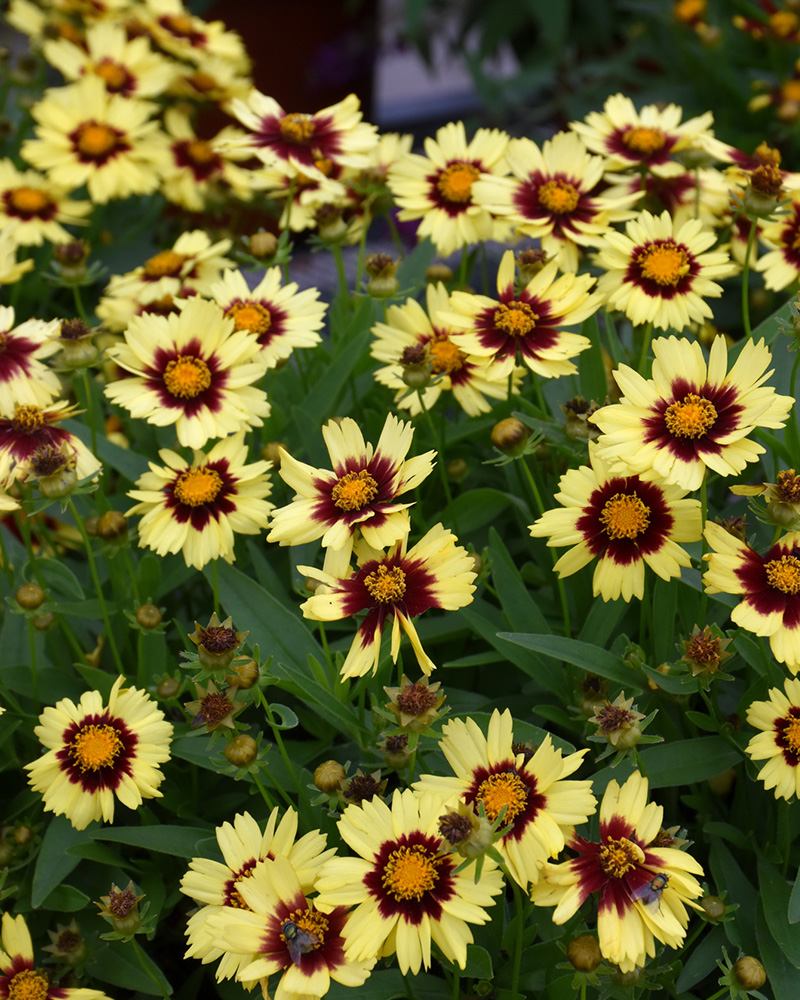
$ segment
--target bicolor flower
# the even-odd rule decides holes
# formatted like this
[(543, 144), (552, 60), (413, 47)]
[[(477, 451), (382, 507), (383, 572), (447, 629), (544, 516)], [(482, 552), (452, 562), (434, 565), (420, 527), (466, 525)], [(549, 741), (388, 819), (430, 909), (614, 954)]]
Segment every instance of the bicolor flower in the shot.
[(60, 320), (45, 321), (34, 319), (29, 319), (15, 327), (15, 312), (13, 307), (0, 306), (0, 413), (9, 414), (17, 405), (46, 407), (60, 391), (60, 384), (57, 374), (42, 363), (43, 359), (51, 356), (59, 351), (58, 338), (60, 327)]
[(19, 170), (10, 159), (3, 159), (0, 163), (0, 229), (12, 223), (17, 222), (10, 231), (12, 239), (19, 246), (41, 246), (45, 240), (55, 244), (70, 242), (74, 238), (63, 226), (83, 223), (92, 208), (90, 201), (77, 201), (68, 197), (68, 190), (56, 179), (50, 179), (34, 170)]
[(761, 731), (749, 741), (745, 751), (753, 761), (767, 761), (758, 773), (758, 779), (764, 783), (765, 789), (773, 789), (775, 797), (791, 800), (796, 796), (800, 797), (800, 680), (792, 678), (785, 681), (783, 692), (778, 688), (771, 688), (768, 693), (769, 701), (754, 701), (747, 709), (747, 723)]
[(797, 280), (800, 275), (800, 190), (793, 190), (791, 194), (791, 203), (787, 214), (780, 216), (778, 221), (767, 223), (758, 234), (770, 249), (758, 259), (755, 269), (763, 274), (766, 288), (775, 291), (781, 291)]
[(75, 472), (78, 480), (93, 476), (103, 467), (86, 445), (72, 432), (59, 426), (60, 422), (73, 416), (78, 412), (76, 406), (70, 406), (67, 401), (58, 401), (45, 406), (21, 405), (15, 407), (11, 416), (0, 418), (0, 482), (5, 482), (10, 478), (25, 480), (30, 472), (29, 463), (36, 453), (41, 453), (49, 449), (70, 457), (75, 463)]

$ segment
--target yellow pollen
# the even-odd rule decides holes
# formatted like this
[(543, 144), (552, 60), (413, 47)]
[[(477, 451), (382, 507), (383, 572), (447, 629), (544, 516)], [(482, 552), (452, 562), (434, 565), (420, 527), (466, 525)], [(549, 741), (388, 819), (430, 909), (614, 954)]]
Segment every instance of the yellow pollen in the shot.
[(636, 255), (635, 260), (639, 266), (642, 277), (664, 287), (670, 286), (675, 287), (690, 271), (691, 263), (688, 255), (684, 249), (671, 241), (651, 244), (643, 249)]
[(235, 302), (225, 310), (225, 315), (234, 318), (236, 331), (246, 330), (258, 336), (268, 332), (272, 324), (271, 314), (268, 309), (261, 304), (254, 301), (250, 300), (243, 302)]
[(377, 483), (367, 470), (364, 469), (358, 472), (351, 471), (340, 478), (332, 490), (331, 497), (335, 506), (341, 510), (350, 511), (359, 511), (369, 504), (379, 492)]
[(399, 566), (391, 567), (381, 564), (378, 568), (367, 576), (364, 580), (364, 584), (371, 597), (378, 603), (392, 603), (402, 599), (406, 591), (405, 573)]
[(148, 259), (144, 265), (144, 274), (146, 278), (174, 277), (178, 276), (184, 263), (188, 258), (184, 255), (171, 250), (165, 250)]
[(184, 15), (168, 15), (164, 17), (162, 22), (167, 29), (177, 36), (191, 38), (196, 32), (191, 17)]
[(420, 901), (426, 893), (432, 891), (437, 885), (439, 878), (438, 865), (439, 861), (424, 845), (402, 846), (391, 852), (384, 868), (382, 883), (387, 892), (398, 901), (414, 899)]
[(791, 11), (777, 11), (769, 16), (769, 24), (775, 34), (782, 38), (787, 38), (796, 32), (798, 28), (798, 16)]
[(211, 373), (204, 361), (193, 356), (188, 356), (179, 356), (168, 363), (162, 377), (165, 385), (169, 393), (175, 398), (193, 399), (211, 386)]
[(117, 134), (110, 127), (92, 122), (85, 122), (78, 127), (75, 143), (79, 152), (85, 156), (99, 158), (113, 151), (118, 143)]
[(30, 405), (22, 405), (16, 407), (12, 421), (12, 426), (17, 432), (24, 433), (34, 433), (42, 428), (45, 422), (42, 409), (36, 406)]
[(333, 162), (328, 158), (321, 157), (321, 158), (314, 158), (314, 165), (325, 177), (330, 177), (333, 171)]
[(194, 140), (187, 145), (186, 150), (188, 159), (194, 163), (203, 166), (213, 163), (216, 159), (217, 155), (210, 143), (204, 140)]
[(619, 839), (609, 838), (601, 848), (598, 857), (601, 868), (605, 874), (615, 878), (621, 878), (644, 860), (645, 856), (640, 847), (623, 836)]
[(800, 758), (800, 718), (792, 717), (786, 720), (779, 720), (778, 726), (782, 731), (782, 735), (787, 745), (787, 747), (796, 757)]
[(784, 555), (779, 558), (771, 560), (765, 563), (765, 571), (768, 583), (772, 587), (784, 593), (793, 595), (800, 592), (800, 559), (792, 555)]
[(496, 327), (510, 336), (525, 336), (534, 330), (539, 317), (533, 310), (529, 304), (521, 301), (513, 301), (508, 304), (504, 304), (495, 310), (493, 319)]
[(605, 503), (600, 516), (603, 529), (610, 539), (625, 538), (632, 539), (643, 533), (649, 525), (650, 509), (636, 494), (626, 494), (618, 493), (613, 496)]
[(281, 119), (279, 129), (282, 137), (288, 142), (300, 145), (306, 145), (314, 134), (315, 130), (315, 123), (311, 114), (304, 113), (291, 113), (286, 115)]
[(670, 434), (679, 437), (695, 439), (707, 434), (714, 425), (718, 415), (715, 407), (709, 400), (691, 393), (685, 396), (683, 400), (676, 401), (667, 408), (664, 415), (665, 425)]
[(81, 771), (95, 771), (113, 766), (116, 757), (124, 749), (117, 730), (112, 726), (107, 724), (82, 726), (69, 745), (69, 754)]
[[(290, 914), (288, 919), (300, 930), (315, 935), (317, 939), (314, 943), (309, 945), (309, 949), (316, 950), (324, 944), (325, 935), (329, 928), (329, 922), (325, 915), (316, 910), (295, 910)], [(281, 933), (280, 938), (285, 941), (285, 936)]]
[(462, 369), (466, 355), (457, 348), (447, 337), (434, 340), (429, 344), (433, 374), (451, 373)]
[(105, 58), (93, 66), (93, 73), (103, 79), (107, 87), (110, 91), (115, 92), (122, 90), (127, 84), (129, 79), (129, 75), (124, 67), (114, 62), (111, 59)]
[(184, 472), (176, 481), (173, 492), (176, 499), (181, 503), (191, 507), (195, 507), (214, 501), (223, 487), (222, 479), (217, 471), (204, 466)]
[(50, 208), (53, 203), (49, 196), (41, 190), (24, 186), (8, 190), (8, 198), (12, 207), (22, 213), (33, 215), (42, 213), (46, 208)]
[(11, 977), (7, 984), (7, 994), (8, 1000), (46, 1000), (49, 992), (49, 981), (45, 975), (30, 969), (26, 969)]
[(577, 189), (571, 184), (562, 180), (553, 179), (541, 186), (538, 191), (538, 200), (543, 207), (554, 214), (564, 214), (574, 211), (580, 201), (580, 195)]
[(492, 774), (481, 783), (477, 791), (476, 799), (483, 802), (487, 818), (492, 822), (498, 817), (504, 806), (506, 807), (503, 823), (511, 822), (521, 813), (525, 810), (528, 800), (528, 788), (518, 775), (512, 772)]
[(443, 170), (436, 181), (436, 185), (440, 193), (445, 200), (454, 203), (464, 204), (470, 201), (472, 184), (480, 175), (480, 171), (469, 163), (454, 163)]
[(196, 90), (202, 93), (206, 93), (211, 91), (217, 87), (217, 81), (209, 74), (199, 71), (187, 77), (187, 82)]
[(640, 127), (631, 127), (624, 132), (622, 139), (625, 146), (633, 152), (642, 155), (650, 155), (662, 149), (666, 141), (666, 136), (660, 128)]

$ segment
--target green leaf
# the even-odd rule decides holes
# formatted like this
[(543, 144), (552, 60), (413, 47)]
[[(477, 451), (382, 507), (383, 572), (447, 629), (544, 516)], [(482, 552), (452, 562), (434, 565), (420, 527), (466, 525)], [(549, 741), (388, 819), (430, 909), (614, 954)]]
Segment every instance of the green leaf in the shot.
[(641, 751), (642, 762), (649, 779), (651, 788), (674, 787), (706, 780), (739, 763), (741, 759), (739, 752), (722, 738), (710, 736), (671, 742), (657, 745)]
[(512, 629), (525, 629), (546, 635), (551, 633), (551, 629), (543, 614), (529, 593), (515, 564), (497, 531), (493, 528), (490, 532), (489, 559), (496, 590), (504, 612)]
[[(77, 578), (64, 562), (48, 558), (41, 558), (36, 560), (36, 571), (38, 577), (58, 594), (65, 594), (83, 600), (85, 595), (81, 585)], [(30, 563), (25, 569), (26, 575), (30, 568)]]
[(197, 856), (197, 844), (200, 839), (207, 838), (210, 832), (209, 828), (166, 825), (153, 825), (155, 826), (120, 827), (102, 828), (91, 832), (90, 836), (94, 840), (107, 841), (124, 844), (183, 858), (192, 858)]
[(656, 579), (652, 597), (654, 614), (653, 629), (653, 661), (656, 665), (672, 658), (675, 645), (675, 617), (677, 609), (677, 589), (672, 580)]
[[(358, 1000), (400, 1000), (408, 997), (406, 986), (398, 969), (374, 971), (355, 993), (352, 987), (348, 987), (332, 981), (329, 990), (325, 995), (327, 1000), (353, 1000), (357, 996)], [(417, 974), (409, 981), (413, 983), (413, 994), (416, 1000), (449, 1000), (450, 992), (446, 981), (439, 977), (427, 974)]]
[(517, 497), (492, 488), (480, 488), (463, 493), (454, 499), (445, 509), (441, 517), (443, 523), (453, 525), (460, 535), (467, 535), (491, 523), (496, 522), (500, 514), (509, 506), (515, 506), (527, 515), (527, 507)]
[(91, 898), (73, 886), (60, 884), (47, 896), (42, 905), (44, 909), (59, 912), (76, 912), (83, 909)]
[(76, 831), (64, 816), (56, 816), (49, 823), (44, 834), (35, 867), (31, 892), (31, 900), (33, 908), (39, 908), (48, 897), (75, 868), (79, 864), (79, 859), (64, 856), (70, 846), (87, 842), (89, 838), (85, 831)]
[(156, 996), (170, 995), (173, 991), (172, 987), (156, 964), (139, 945), (139, 953), (142, 964), (136, 959), (132, 945), (121, 942), (113, 941), (103, 943), (92, 955), (87, 965), (87, 969), (92, 977), (121, 988)]
[(160, 592), (161, 576), (161, 565), (162, 561), (151, 553), (147, 553), (140, 557), (138, 569), (138, 578), (139, 590), (142, 600), (155, 601)]
[[(370, 738), (368, 729), (359, 722), (355, 711), (348, 703), (344, 703), (332, 692), (330, 687), (317, 680), (310, 665), (301, 671), (287, 667), (280, 663), (272, 667), (272, 674), (281, 689), (294, 695), (320, 717), (332, 725), (339, 731), (362, 743)], [(313, 657), (308, 658), (321, 669), (319, 662)], [(338, 676), (333, 683), (339, 683)]]
[(726, 889), (729, 894), (729, 902), (738, 904), (739, 908), (736, 912), (736, 919), (725, 923), (724, 927), (729, 940), (747, 954), (758, 954), (754, 919), (758, 895), (756, 889), (744, 873), (727, 845), (722, 840), (713, 840), (710, 847), (710, 866), (717, 887)]
[(766, 923), (773, 938), (788, 961), (796, 968), (800, 968), (800, 927), (787, 922), (792, 889), (787, 881), (774, 866), (760, 859), (758, 866), (760, 898)]
[(584, 620), (578, 635), (578, 639), (603, 648), (610, 638), (614, 635), (621, 620), (629, 608), (628, 603), (622, 600), (612, 601), (604, 601), (601, 597), (597, 597), (593, 602)]
[(624, 665), (621, 658), (594, 645), (575, 639), (553, 635), (542, 635), (518, 633), (501, 633), (500, 638), (551, 657), (557, 660), (569, 662), (591, 673), (616, 681), (632, 692), (639, 692), (643, 690), (642, 678), (630, 668)]
[(581, 392), (587, 401), (593, 400), (601, 404), (607, 394), (606, 374), (603, 359), (597, 315), (595, 314), (585, 321), (582, 328), (582, 332), (590, 341), (592, 346), (587, 350), (582, 352), (578, 362)]
[(797, 970), (792, 965), (770, 932), (765, 913), (765, 900), (759, 897), (755, 911), (755, 929), (758, 949), (756, 953), (765, 967), (768, 982), (772, 990), (775, 1000), (797, 1000), (798, 977)]
[(790, 923), (793, 924), (800, 922), (800, 872), (799, 870), (791, 892), (788, 908), (788, 918)]
[(467, 945), (467, 958), (466, 965), (462, 974), (467, 977), (485, 980), (491, 980), (493, 977), (493, 969), (491, 956), (485, 948), (473, 944)]
[(297, 716), (293, 710), (282, 704), (272, 702), (270, 706), (271, 711), (278, 716), (279, 722), (274, 723), (274, 728), (281, 730), (287, 730), (295, 728), (300, 724)]
[(725, 943), (725, 934), (722, 926), (715, 926), (692, 951), (677, 980), (675, 986), (677, 992), (682, 993), (691, 989), (717, 968), (716, 961), (721, 955), (721, 950)]

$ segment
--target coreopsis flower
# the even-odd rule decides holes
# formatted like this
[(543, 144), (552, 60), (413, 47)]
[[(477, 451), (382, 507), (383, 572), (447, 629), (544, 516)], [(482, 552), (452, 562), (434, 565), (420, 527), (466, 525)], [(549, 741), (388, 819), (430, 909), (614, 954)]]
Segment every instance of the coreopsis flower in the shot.
[(14, 408), (11, 417), (0, 417), (0, 482), (5, 482), (12, 478), (26, 480), (31, 474), (31, 462), (37, 454), (41, 454), (50, 449), (75, 461), (74, 470), (78, 480), (96, 475), (101, 469), (101, 464), (84, 443), (68, 429), (58, 426), (61, 421), (76, 415), (78, 406), (72, 406), (66, 401), (58, 401), (44, 406), (19, 405)]
[(259, 345), (261, 358), (270, 368), (287, 359), (296, 348), (311, 348), (322, 341), (319, 332), (323, 327), (327, 304), (319, 300), (319, 291), (315, 288), (300, 290), (295, 282), (283, 284), (280, 267), (268, 268), (260, 282), (251, 289), (242, 271), (227, 269), (219, 281), (212, 283), (209, 293), (228, 317), (233, 319), (236, 331), (246, 331)]
[(376, 127), (364, 121), (358, 98), (353, 93), (340, 101), (313, 114), (296, 112), (287, 113), (275, 100), (253, 88), (245, 100), (233, 100), (227, 110), (245, 126), (249, 133), (243, 143), (268, 166), (288, 166), (310, 177), (325, 177), (316, 161), (325, 161), (358, 169), (369, 165), (369, 156), (377, 142)]
[(624, 312), (635, 326), (652, 322), (656, 327), (681, 331), (692, 321), (702, 322), (714, 316), (705, 299), (721, 297), (723, 288), (712, 279), (731, 276), (737, 269), (725, 251), (706, 252), (716, 241), (716, 233), (704, 229), (699, 219), (689, 219), (676, 229), (668, 211), (657, 217), (643, 210), (638, 218), (627, 223), (625, 234), (610, 231), (605, 235), (596, 263), (606, 271), (598, 281), (597, 290), (607, 298), (607, 307)]
[(247, 446), (242, 432), (217, 442), (208, 454), (196, 450), (191, 463), (169, 449), (158, 452), (164, 467), (149, 463), (151, 470), (143, 475), (127, 495), (138, 503), (127, 512), (142, 515), (139, 525), (139, 545), (154, 550), (159, 556), (181, 552), (187, 565), (200, 569), (213, 559), (220, 558), (233, 563), (236, 534), (255, 535), (266, 528), (272, 504), (265, 499), (271, 493), (271, 483), (267, 472), (271, 463), (262, 460), (247, 465)]
[(0, 229), (0, 285), (17, 283), (24, 274), (33, 269), (35, 262), (32, 257), (17, 262), (17, 251), (19, 245), (14, 238), (14, 234), (19, 226), (19, 220), (16, 220)]
[(10, 230), (11, 239), (19, 246), (41, 246), (45, 240), (55, 244), (66, 243), (73, 238), (63, 226), (80, 224), (91, 210), (91, 202), (71, 200), (68, 196), (68, 190), (55, 179), (50, 179), (33, 170), (20, 171), (9, 158), (0, 161), (0, 228), (16, 223)]
[(240, 73), (249, 72), (250, 62), (243, 40), (238, 33), (227, 29), (222, 21), (206, 21), (187, 10), (181, 0), (145, 0), (144, 4), (137, 5), (136, 16), (155, 44), (163, 50), (178, 59), (204, 65), (206, 60), (212, 58), (223, 59)]
[(471, 603), (474, 590), (474, 560), (467, 550), (457, 544), (453, 533), (437, 524), (412, 548), (407, 551), (407, 534), (384, 554), (363, 545), (357, 571), (352, 576), (338, 578), (312, 567), (297, 567), (306, 575), (323, 583), (301, 607), (305, 617), (320, 621), (338, 620), (366, 611), (366, 616), (359, 627), (342, 668), (342, 678), (364, 675), (370, 668), (375, 674), (379, 664), (382, 634), (388, 618), (392, 619), (391, 644), (392, 661), (396, 662), (401, 640), (401, 628), (409, 636), (419, 667), (428, 675), (436, 666), (423, 649), (412, 619), (431, 608), (456, 610)]
[(20, 152), (22, 157), (37, 169), (52, 172), (57, 182), (72, 190), (86, 184), (91, 200), (99, 205), (114, 199), (150, 193), (158, 187), (166, 156), (165, 140), (156, 121), (150, 120), (158, 107), (155, 103), (108, 93), (102, 80), (94, 74), (66, 87), (48, 90), (42, 100), (31, 109), (37, 138), (24, 141)]
[(101, 79), (109, 93), (138, 98), (160, 97), (171, 83), (177, 72), (174, 62), (153, 51), (149, 40), (145, 34), (129, 39), (124, 25), (110, 19), (89, 25), (81, 45), (64, 37), (44, 42), (43, 55), (48, 62), (57, 68), (69, 82), (79, 81), (84, 75), (95, 75)]
[(631, 207), (639, 198), (638, 192), (621, 192), (610, 198), (607, 191), (595, 193), (606, 169), (604, 156), (590, 156), (583, 142), (574, 132), (559, 132), (551, 139), (544, 142), (541, 148), (528, 138), (510, 139), (505, 155), (512, 177), (482, 177), (475, 182), (472, 190), (474, 201), (511, 224), (516, 233), (541, 240), (541, 247), (548, 255), (557, 258), (561, 270), (577, 272), (579, 264), (579, 248), (595, 246), (612, 223), (631, 218)]
[(36, 406), (47, 406), (51, 399), (60, 392), (60, 383), (57, 374), (43, 364), (42, 360), (53, 355), (59, 350), (57, 339), (60, 324), (58, 320), (43, 321), (32, 318), (15, 327), (15, 311), (13, 307), (0, 306), (0, 413), (7, 414), (17, 405)]
[(770, 249), (759, 258), (756, 264), (756, 270), (763, 274), (764, 281), (766, 288), (776, 291), (780, 291), (796, 281), (800, 273), (800, 215), (800, 190), (790, 191), (791, 204), (788, 208), (788, 214), (781, 216), (778, 221), (765, 225), (759, 234)]
[(700, 501), (686, 498), (687, 489), (665, 484), (658, 479), (614, 473), (612, 466), (601, 458), (597, 442), (589, 442), (590, 465), (568, 470), (561, 478), (555, 500), (563, 506), (545, 512), (530, 528), (532, 537), (548, 537), (547, 547), (572, 546), (555, 564), (554, 569), (562, 578), (573, 574), (594, 560), (598, 559), (593, 576), (593, 594), (608, 600), (644, 598), (645, 564), (664, 580), (680, 576), (682, 567), (691, 566), (690, 555), (678, 543), (699, 541), (702, 533)]
[(298, 461), (281, 448), (280, 476), (297, 492), (292, 503), (273, 512), (269, 541), (285, 545), (298, 545), (320, 538), (326, 550), (326, 571), (343, 577), (348, 572), (356, 528), (373, 549), (384, 549), (408, 534), (408, 503), (399, 502), (397, 498), (417, 487), (433, 470), (434, 451), (406, 459), (414, 434), (413, 426), (388, 414), (376, 447), (366, 443), (356, 421), (346, 417), (339, 423), (331, 420), (321, 429), (334, 470), (318, 469)]
[(652, 345), (654, 356), (651, 379), (646, 379), (624, 364), (613, 375), (623, 394), (621, 403), (599, 408), (590, 418), (602, 431), (599, 454), (603, 460), (620, 464), (630, 474), (654, 474), (689, 491), (699, 489), (707, 467), (722, 476), (737, 475), (765, 449), (747, 437), (757, 427), (780, 428), (785, 422), (794, 401), (790, 397), (777, 395), (774, 389), (763, 384), (771, 373), (764, 371), (773, 359), (763, 340), (745, 343), (733, 367), (727, 372), (727, 349), (724, 337), (718, 335), (712, 344), (707, 364), (700, 343), (674, 337), (656, 339)]
[(784, 535), (762, 556), (741, 539), (728, 532), (720, 525), (707, 521), (704, 533), (712, 551), (707, 555), (708, 567), (703, 577), (707, 593), (742, 594), (744, 599), (731, 611), (731, 620), (753, 634), (768, 638), (773, 655), (795, 674), (800, 670), (800, 532), (790, 532)]
[(145, 691), (132, 687), (122, 688), (125, 678), (120, 675), (114, 683), (105, 707), (99, 691), (85, 691), (77, 705), (67, 697), (45, 708), (33, 732), (48, 750), (44, 756), (26, 766), (31, 787), (43, 796), (45, 810), (64, 816), (80, 831), (95, 819), (113, 823), (116, 799), (130, 809), (136, 810), (145, 798), (162, 797), (158, 787), (165, 777), (158, 766), (168, 760), (173, 728)]
[(486, 910), (502, 889), (502, 873), (487, 859), (480, 879), (476, 883), (472, 869), (456, 873), (461, 857), (444, 851), (439, 822), (447, 803), (439, 794), (425, 792), (418, 796), (409, 789), (394, 792), (391, 807), (378, 798), (348, 807), (338, 823), (341, 836), (358, 857), (333, 858), (324, 865), (316, 885), (320, 893), (317, 903), (321, 908), (356, 905), (343, 930), (347, 958), (358, 962), (395, 954), (403, 975), (430, 967), (432, 940), (449, 960), (464, 969), (468, 944), (474, 940), (468, 924), (486, 924), (490, 918)]
[(570, 128), (580, 136), (589, 150), (607, 157), (606, 169), (613, 171), (644, 168), (650, 172), (664, 176), (683, 172), (683, 166), (674, 159), (675, 154), (695, 151), (724, 162), (730, 162), (730, 148), (713, 137), (713, 114), (709, 112), (682, 122), (682, 108), (671, 103), (662, 109), (655, 104), (644, 106), (639, 113), (630, 98), (619, 93), (607, 98), (602, 112), (589, 112), (584, 122), (575, 121), (570, 123)]
[(795, 527), (800, 519), (800, 476), (793, 468), (777, 472), (775, 483), (764, 483), (752, 486), (746, 485), (731, 486), (731, 492), (737, 495), (750, 496), (763, 496), (766, 507), (766, 512), (773, 523), (789, 528)]
[(176, 72), (168, 92), (170, 96), (199, 103), (211, 102), (221, 106), (236, 98), (244, 99), (252, 86), (252, 80), (248, 73), (244, 72), (220, 56), (210, 55), (203, 58), (201, 66), (190, 63), (181, 63), (176, 65)]
[(345, 935), (348, 919), (346, 907), (341, 905), (323, 913), (306, 897), (290, 861), (282, 856), (255, 868), (249, 878), (240, 883), (240, 895), (248, 908), (220, 912), (209, 919), (209, 930), (216, 935), (228, 953), (240, 957), (241, 964), (236, 979), (249, 988), (259, 981), (266, 985), (267, 977), (282, 973), (275, 994), (276, 1000), (316, 1000), (327, 994), (332, 980), (348, 987), (359, 987), (365, 982), (377, 958), (373, 955), (356, 963), (345, 956)]
[(663, 818), (663, 807), (648, 802), (648, 780), (635, 771), (621, 787), (615, 780), (608, 784), (600, 808), (600, 840), (593, 843), (574, 833), (567, 846), (576, 853), (576, 858), (558, 863), (545, 863), (540, 881), (531, 888), (531, 899), (538, 906), (556, 906), (552, 920), (559, 925), (569, 920), (591, 894), (598, 893), (597, 927), (601, 953), (625, 973), (645, 964), (646, 956), (655, 957), (655, 939), (673, 948), (679, 948), (683, 942), (688, 921), (687, 904), (699, 909), (692, 901), (704, 893), (695, 875), (703, 876), (703, 868), (689, 854), (672, 847), (657, 846)]
[[(465, 354), (450, 338), (453, 328), (439, 319), (440, 312), (448, 308), (449, 294), (442, 282), (427, 284), (425, 307), (410, 297), (403, 306), (389, 305), (385, 323), (378, 323), (371, 329), (375, 339), (371, 347), (371, 355), (385, 365), (375, 372), (375, 380), (395, 391), (395, 404), (414, 416), (434, 406), (443, 392), (452, 392), (453, 398), (470, 417), (489, 412), (491, 408), (485, 397), (504, 400), (508, 397), (508, 377), (498, 377), (496, 369), (487, 359)], [(408, 370), (421, 365), (428, 381), (415, 392), (409, 392)], [(518, 369), (514, 374), (515, 385), (519, 383), (523, 371)]]
[(451, 294), (449, 311), (439, 314), (439, 319), (454, 328), (450, 336), (453, 343), (467, 354), (491, 359), (498, 378), (508, 377), (517, 362), (521, 362), (541, 377), (550, 378), (574, 373), (578, 370), (569, 359), (591, 346), (587, 337), (560, 329), (581, 323), (596, 311), (602, 300), (589, 292), (596, 279), (588, 275), (564, 274), (558, 277), (558, 266), (555, 260), (548, 263), (518, 292), (515, 287), (515, 266), (513, 250), (504, 252), (498, 271), (497, 280), (498, 299), (457, 290)]
[(767, 761), (758, 774), (758, 780), (763, 781), (766, 789), (773, 789), (776, 798), (791, 800), (796, 796), (800, 797), (800, 681), (791, 677), (784, 682), (784, 691), (774, 687), (768, 691), (768, 701), (755, 701), (747, 708), (747, 723), (762, 731), (749, 741), (745, 751), (753, 761)]
[(160, 316), (151, 314), (134, 317), (125, 333), (125, 341), (109, 348), (109, 356), (131, 375), (108, 384), (104, 392), (112, 402), (129, 410), (133, 417), (160, 426), (174, 426), (178, 440), (182, 445), (198, 449), (210, 440), (262, 425), (262, 418), (269, 415), (270, 407), (265, 393), (253, 385), (267, 371), (257, 342), (247, 331), (235, 330), (234, 320), (225, 316), (216, 303), (197, 298), (182, 302), (179, 315)]
[(398, 217), (402, 221), (421, 220), (417, 230), (418, 238), (430, 237), (440, 255), (447, 256), (460, 248), (483, 240), (502, 239), (509, 229), (508, 225), (496, 219), (488, 209), (477, 202), (473, 195), (472, 186), (482, 174), (505, 174), (508, 168), (504, 157), (509, 138), (502, 130), (479, 128), (468, 144), (463, 122), (451, 123), (437, 130), (435, 139), (427, 137), (424, 144), (425, 156), (409, 153), (397, 160), (389, 169), (387, 183), (400, 210)]
[[(303, 893), (311, 893), (321, 864), (334, 853), (334, 849), (325, 850), (327, 835), (315, 830), (296, 840), (298, 821), (296, 812), (290, 808), (278, 823), (278, 808), (270, 813), (263, 833), (258, 823), (249, 813), (237, 814), (231, 823), (225, 822), (215, 830), (223, 861), (194, 857), (181, 881), (181, 891), (201, 907), (189, 919), (186, 930), (189, 946), (185, 957), (199, 958), (204, 965), (221, 959), (216, 975), (218, 980), (230, 978), (247, 964), (247, 956), (233, 954), (220, 947), (219, 936), (209, 928), (210, 918), (220, 913), (228, 917), (235, 911), (245, 911), (250, 909), (241, 891), (250, 878), (269, 861), (278, 858), (288, 858)], [(256, 959), (256, 950), (249, 958)]]
[(12, 917), (10, 913), (3, 913), (2, 918), (2, 948), (0, 952), (0, 995), (11, 1000), (84, 1000), (107, 1000), (106, 995), (100, 991), (86, 988), (70, 988), (52, 984), (48, 973), (34, 964), (34, 955), (31, 936), (23, 915)]
[(800, 18), (796, 12), (779, 6), (771, 0), (759, 0), (759, 4), (766, 15), (764, 19), (747, 17), (736, 13), (732, 18), (733, 25), (738, 29), (746, 32), (757, 41), (768, 39), (774, 41), (794, 43), (800, 40)]
[(439, 746), (454, 772), (453, 776), (424, 774), (414, 786), (418, 791), (432, 790), (444, 795), (456, 795), (479, 813), (481, 806), (489, 822), (495, 822), (505, 808), (501, 824), (503, 829), (510, 827), (495, 844), (511, 877), (523, 888), (539, 879), (539, 868), (546, 860), (559, 854), (577, 824), (582, 823), (596, 811), (596, 801), (591, 791), (591, 781), (568, 779), (580, 766), (588, 749), (567, 755), (553, 746), (549, 734), (535, 751), (515, 744), (513, 734), (513, 719), (509, 710), (501, 712), (494, 710), (485, 735), (473, 719), (454, 719), (445, 724)]
[(706, 228), (718, 228), (731, 223), (731, 182), (727, 175), (714, 168), (696, 168), (664, 177), (656, 174), (620, 173), (606, 176), (606, 181), (613, 181), (603, 192), (604, 197), (611, 199), (635, 194), (637, 207), (648, 210), (655, 216), (660, 216), (666, 210), (674, 220), (674, 228), (678, 229), (688, 218), (698, 218)]
[(307, 174), (284, 162), (274, 166), (264, 166), (257, 173), (254, 181), (268, 193), (270, 198), (283, 205), (279, 221), (279, 228), (299, 232), (317, 227), (319, 214), (329, 210), (341, 210), (347, 205), (347, 188), (340, 179), (346, 171), (344, 167), (326, 158), (316, 158), (314, 162), (316, 168), (313, 174)]

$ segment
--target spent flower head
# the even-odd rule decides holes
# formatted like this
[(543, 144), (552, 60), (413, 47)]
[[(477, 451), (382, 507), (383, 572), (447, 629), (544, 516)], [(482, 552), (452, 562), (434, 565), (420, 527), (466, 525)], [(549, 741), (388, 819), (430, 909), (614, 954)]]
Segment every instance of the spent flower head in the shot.
[(441, 682), (430, 683), (429, 677), (425, 676), (419, 681), (412, 683), (407, 676), (403, 673), (400, 687), (383, 687), (390, 700), (385, 706), (395, 717), (400, 727), (414, 733), (425, 732), (441, 716), (440, 709), (446, 698), (444, 693), (439, 693)]
[(201, 626), (199, 622), (195, 622), (195, 631), (187, 637), (197, 648), (197, 654), (183, 654), (186, 659), (195, 662), (195, 655), (201, 666), (212, 674), (227, 669), (250, 631), (238, 632), (232, 627), (232, 620), (230, 616), (221, 623), (215, 611), (210, 618), (207, 626)]
[(688, 664), (694, 677), (701, 675), (711, 676), (717, 673), (723, 661), (732, 655), (726, 651), (731, 640), (725, 637), (718, 627), (705, 625), (702, 629), (695, 623), (690, 638), (682, 641), (683, 655), (680, 661)]
[(155, 928), (146, 925), (145, 918), (150, 905), (148, 900), (140, 910), (139, 904), (145, 897), (145, 893), (137, 894), (137, 886), (130, 880), (123, 890), (113, 883), (107, 896), (100, 896), (100, 902), (95, 904), (99, 910), (99, 916), (112, 926), (112, 932), (100, 936), (105, 940), (132, 940), (136, 934), (150, 934)]

